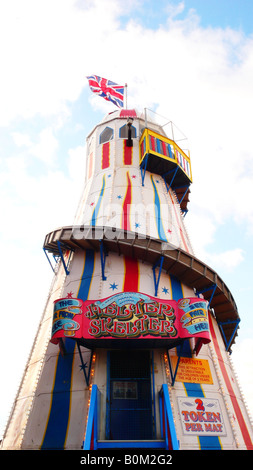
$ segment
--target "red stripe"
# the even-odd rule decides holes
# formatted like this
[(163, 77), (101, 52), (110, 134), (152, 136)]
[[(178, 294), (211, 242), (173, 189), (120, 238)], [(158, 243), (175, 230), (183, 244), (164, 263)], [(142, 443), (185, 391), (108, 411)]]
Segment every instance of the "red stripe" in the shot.
[(136, 112), (133, 108), (132, 110), (123, 109), (120, 112), (120, 117), (137, 117)]
[(125, 292), (138, 292), (139, 286), (139, 276), (138, 261), (135, 259), (129, 257), (125, 257), (125, 277), (124, 281), (123, 290)]
[(166, 145), (164, 141), (161, 141), (163, 150), (163, 155), (167, 156)]
[(94, 422), (93, 420), (92, 428), (91, 441), (90, 446), (90, 450), (94, 450)]
[(181, 238), (186, 252), (189, 252), (189, 250), (183, 233), (177, 213), (177, 211), (175, 207), (174, 201), (169, 191), (169, 195), (173, 206), (174, 211), (177, 221), (178, 226), (180, 233)]
[(142, 141), (141, 146), (141, 156), (145, 155), (144, 154), (144, 141)]
[(128, 180), (126, 193), (123, 205), (122, 224), (122, 228), (125, 230), (130, 230), (130, 207), (132, 195), (132, 191), (131, 182), (128, 171), (127, 174), (127, 180)]
[(88, 175), (88, 179), (90, 178), (92, 174), (93, 164), (93, 154), (92, 152), (89, 156), (89, 160)]
[(226, 385), (229, 394), (233, 405), (234, 409), (243, 437), (247, 450), (253, 450), (253, 446), (247, 427), (245, 422), (239, 405), (230, 381), (222, 356), (212, 322), (212, 318), (209, 314), (209, 321), (210, 329), (214, 347), (216, 352), (219, 363)]
[(128, 141), (124, 140), (123, 149), (123, 159), (124, 165), (132, 165), (132, 159), (133, 151), (133, 147), (129, 147), (126, 145)]
[(109, 163), (110, 147), (110, 142), (107, 142), (103, 144), (102, 149), (102, 169), (108, 168), (109, 167)]
[(151, 137), (151, 148), (154, 152), (155, 150), (155, 138), (153, 136), (149, 136)]

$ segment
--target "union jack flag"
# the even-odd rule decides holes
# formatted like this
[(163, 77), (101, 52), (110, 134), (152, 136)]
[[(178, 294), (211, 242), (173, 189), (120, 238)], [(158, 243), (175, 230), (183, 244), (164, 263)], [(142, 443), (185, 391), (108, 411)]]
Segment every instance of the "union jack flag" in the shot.
[(88, 79), (90, 90), (107, 100), (112, 102), (119, 107), (123, 107), (124, 93), (124, 87), (104, 78), (94, 75), (85, 77)]

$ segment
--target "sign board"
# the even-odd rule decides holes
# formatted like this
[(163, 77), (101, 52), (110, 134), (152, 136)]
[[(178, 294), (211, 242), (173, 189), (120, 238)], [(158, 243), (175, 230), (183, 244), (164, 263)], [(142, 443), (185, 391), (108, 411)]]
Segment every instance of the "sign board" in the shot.
[[(208, 360), (191, 358), (189, 357), (181, 357), (179, 363), (175, 380), (180, 382), (195, 383), (209, 384), (213, 384), (213, 381), (210, 369)], [(177, 364), (178, 359), (177, 356), (172, 356), (171, 359), (174, 370), (175, 371)]]
[(207, 301), (197, 298), (185, 298), (178, 301), (160, 299), (138, 292), (122, 292), (103, 299), (95, 300), (85, 300), (69, 298), (58, 299), (54, 303), (54, 309), (51, 342), (57, 344), (61, 337), (70, 337), (74, 339), (82, 339), (84, 344), (93, 340), (97, 342), (102, 339), (126, 340), (135, 339), (153, 339), (158, 341), (162, 339), (170, 340), (194, 337), (203, 343), (210, 342), (207, 306)]
[(183, 433), (184, 435), (213, 436), (222, 436), (226, 435), (226, 431), (224, 422), (220, 407), (219, 400), (214, 399), (191, 397), (178, 397), (178, 404), (182, 427)]

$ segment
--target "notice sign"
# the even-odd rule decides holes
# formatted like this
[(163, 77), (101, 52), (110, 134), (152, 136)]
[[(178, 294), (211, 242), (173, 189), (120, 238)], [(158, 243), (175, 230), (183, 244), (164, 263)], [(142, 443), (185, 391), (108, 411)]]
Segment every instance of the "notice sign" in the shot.
[(179, 409), (183, 432), (184, 435), (213, 436), (222, 436), (226, 435), (226, 431), (223, 418), (218, 400), (214, 399), (187, 397), (178, 397), (178, 403)]
[[(213, 381), (210, 369), (208, 360), (198, 359), (185, 357), (181, 357), (180, 359), (178, 368), (176, 376), (176, 381), (183, 382), (192, 383), (213, 384)], [(175, 372), (178, 359), (177, 355), (171, 357), (172, 365)]]

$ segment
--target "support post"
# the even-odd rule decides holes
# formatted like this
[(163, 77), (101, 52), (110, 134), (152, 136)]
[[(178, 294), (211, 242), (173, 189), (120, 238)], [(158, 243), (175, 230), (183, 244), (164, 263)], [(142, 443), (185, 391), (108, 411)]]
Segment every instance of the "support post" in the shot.
[(108, 255), (104, 247), (103, 240), (100, 240), (100, 254), (101, 262), (102, 276), (102, 280), (105, 281), (107, 279), (105, 275), (105, 260), (107, 255)]
[[(157, 296), (158, 289), (161, 273), (162, 268), (164, 259), (164, 256), (161, 256), (157, 262), (153, 267), (153, 275), (155, 287), (155, 296)], [(156, 273), (155, 271), (158, 266), (159, 266), (159, 270), (158, 277), (156, 280)]]
[(183, 343), (181, 343), (177, 362), (176, 367), (174, 372), (173, 373), (172, 365), (170, 359), (170, 357), (168, 352), (167, 350), (167, 355), (169, 366), (171, 376), (172, 380), (171, 386), (172, 385), (173, 387), (176, 379), (176, 377), (180, 361), (182, 352), (183, 350)]
[(209, 300), (208, 307), (209, 310), (215, 291), (217, 287), (217, 284), (215, 283), (208, 287), (203, 289), (199, 290), (196, 291), (196, 294), (199, 298), (199, 294), (202, 294), (210, 290), (214, 290), (213, 291)]
[(189, 189), (189, 185), (186, 189), (186, 190), (183, 195), (179, 203), (180, 204), (181, 204), (183, 200)]
[(47, 253), (46, 249), (43, 247), (43, 250), (51, 267), (54, 273), (55, 273), (55, 269), (54, 269), (50, 260)]
[[(218, 324), (221, 330), (226, 347), (226, 351), (228, 351), (230, 347), (232, 341), (237, 329), (240, 322), (240, 319), (236, 319), (238, 320), (229, 320), (221, 322), (218, 322)], [(223, 325), (227, 325), (225, 324), (235, 324), (235, 326), (230, 337), (230, 339), (231, 340), (227, 341), (223, 328)]]
[(77, 344), (79, 355), (81, 362), (81, 367), (80, 365), (81, 370), (83, 370), (86, 383), (86, 384), (88, 388), (89, 384), (90, 375), (92, 360), (93, 352), (91, 349), (90, 362), (89, 360), (88, 375), (85, 370), (87, 366), (86, 363), (84, 363), (83, 359), (79, 342), (77, 340)]
[(69, 275), (69, 272), (66, 265), (63, 254), (61, 247), (61, 244), (59, 240), (57, 240), (57, 243), (60, 257), (62, 261), (66, 274), (67, 275)]
[(146, 155), (143, 162), (142, 161), (141, 170), (142, 186), (144, 186), (144, 183), (146, 171), (147, 165), (149, 154), (146, 154)]
[[(168, 187), (166, 182), (167, 193), (168, 191), (169, 193), (169, 191), (172, 186), (172, 184), (179, 168), (178, 166), (174, 169), (176, 170), (173, 170), (174, 173), (169, 185), (169, 187)], [(166, 183), (165, 176), (168, 174), (172, 172), (170, 171), (162, 175), (163, 178)]]

